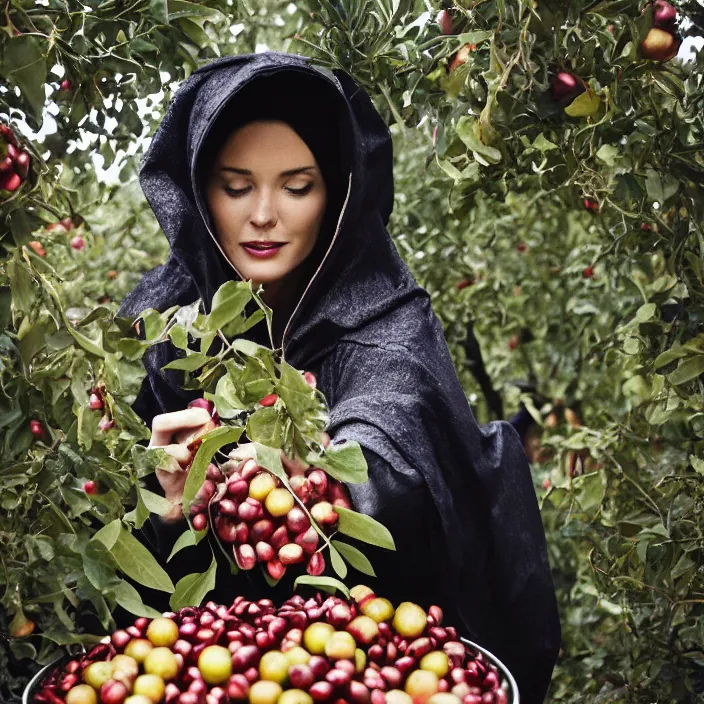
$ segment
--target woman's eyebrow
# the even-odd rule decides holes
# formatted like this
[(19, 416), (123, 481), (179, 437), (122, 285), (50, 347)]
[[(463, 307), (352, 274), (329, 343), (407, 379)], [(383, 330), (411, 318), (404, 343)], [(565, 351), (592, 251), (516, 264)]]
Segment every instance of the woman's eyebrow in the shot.
[[(314, 170), (316, 167), (312, 165), (310, 166), (301, 167), (281, 172), (280, 176), (291, 176), (303, 172), (310, 170)], [(224, 166), (219, 170), (223, 171), (230, 172), (242, 175), (252, 175), (252, 171), (235, 167), (228, 166)]]

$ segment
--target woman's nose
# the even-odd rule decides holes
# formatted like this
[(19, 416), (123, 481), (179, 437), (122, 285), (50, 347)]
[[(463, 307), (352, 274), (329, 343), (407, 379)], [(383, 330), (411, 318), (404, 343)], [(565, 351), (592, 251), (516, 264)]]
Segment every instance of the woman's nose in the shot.
[(251, 217), (252, 224), (260, 228), (265, 228), (276, 224), (277, 219), (275, 206), (271, 195), (263, 192), (261, 192), (256, 198), (253, 211)]

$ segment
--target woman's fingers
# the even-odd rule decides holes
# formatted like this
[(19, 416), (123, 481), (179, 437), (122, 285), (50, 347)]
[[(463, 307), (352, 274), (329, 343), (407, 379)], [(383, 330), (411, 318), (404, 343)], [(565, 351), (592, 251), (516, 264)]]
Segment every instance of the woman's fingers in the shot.
[(170, 413), (161, 414), (156, 416), (153, 420), (152, 425), (152, 434), (149, 447), (162, 447), (169, 444), (175, 432), (180, 430), (202, 426), (212, 419), (207, 410), (200, 408), (193, 408)]
[(171, 444), (163, 447), (162, 449), (174, 459), (179, 465), (181, 469), (187, 466), (191, 460), (192, 454), (185, 445), (179, 444)]

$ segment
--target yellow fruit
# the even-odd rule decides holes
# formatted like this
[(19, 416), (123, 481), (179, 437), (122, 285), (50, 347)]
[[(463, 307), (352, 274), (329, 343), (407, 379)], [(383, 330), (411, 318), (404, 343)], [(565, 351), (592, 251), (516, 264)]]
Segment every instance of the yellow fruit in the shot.
[(146, 657), (143, 664), (145, 673), (157, 675), (164, 680), (169, 680), (175, 678), (179, 671), (179, 663), (174, 653), (167, 647), (156, 647)]
[(134, 639), (128, 643), (124, 650), (124, 654), (130, 656), (138, 663), (142, 663), (148, 654), (154, 647), (150, 641), (146, 639)]
[(292, 494), (285, 488), (275, 488), (267, 494), (265, 501), (265, 507), (270, 514), (275, 517), (281, 517), (286, 515), (294, 507), (295, 501)]
[(403, 602), (397, 607), (393, 621), (393, 628), (401, 635), (405, 638), (414, 638), (418, 637), (425, 631), (427, 624), (427, 613), (419, 606), (410, 602)]
[(113, 668), (112, 678), (124, 683), (131, 691), (135, 679), (139, 673), (139, 665), (135, 659), (127, 655), (121, 654), (117, 654), (110, 662)]
[(328, 640), (335, 631), (334, 627), (329, 624), (321, 622), (316, 622), (307, 627), (303, 635), (303, 645), (309, 653), (316, 655), (322, 655), (325, 651), (325, 647)]
[(143, 695), (133, 695), (128, 697), (125, 700), (123, 704), (152, 704), (152, 700), (147, 697)]
[(407, 693), (400, 690), (390, 690), (386, 695), (386, 704), (413, 704), (413, 700)]
[(649, 31), (641, 43), (640, 48), (641, 55), (645, 58), (657, 61), (664, 62), (668, 61), (676, 56), (679, 48), (677, 39), (669, 32), (662, 29), (653, 27)]
[(159, 704), (164, 696), (165, 684), (162, 678), (154, 674), (144, 674), (137, 677), (134, 684), (133, 691), (133, 695), (141, 695), (147, 698), (154, 704)]
[(97, 704), (97, 694), (93, 687), (88, 684), (81, 684), (73, 687), (66, 695), (65, 700), (66, 704)]
[(461, 701), (460, 697), (459, 697), (454, 694), (446, 692), (440, 692), (435, 694), (428, 698), (426, 704), (457, 704)]
[(307, 650), (299, 646), (295, 646), (285, 653), (289, 666), (305, 664), (309, 662), (311, 655)]
[(212, 685), (217, 685), (226, 681), (232, 675), (232, 670), (231, 653), (227, 648), (216, 645), (212, 645), (205, 648), (201, 653), (198, 659), (198, 667), (205, 682)]
[(327, 657), (335, 660), (348, 659), (355, 659), (356, 644), (355, 640), (350, 633), (344, 631), (340, 631), (332, 634), (326, 641), (324, 651)]
[(370, 617), (375, 621), (379, 623), (389, 620), (394, 616), (394, 607), (388, 599), (382, 598), (375, 598), (366, 602), (360, 607), (363, 614)]
[(430, 697), (438, 692), (439, 680), (435, 673), (425, 670), (418, 670), (411, 672), (406, 681), (405, 688), (406, 693), (412, 697), (414, 704), (424, 704)]
[(367, 657), (365, 651), (361, 649), (357, 648), (355, 651), (355, 665), (357, 673), (362, 673), (366, 666), (367, 661)]
[(154, 646), (163, 647), (171, 647), (179, 638), (178, 626), (173, 620), (165, 618), (155, 618), (149, 625), (147, 629), (146, 635), (149, 640)]
[(259, 666), (260, 679), (284, 684), (288, 677), (289, 661), (286, 655), (279, 651), (271, 651), (262, 655)]
[(276, 481), (273, 475), (265, 471), (264, 470), (251, 479), (249, 487), (249, 496), (259, 501), (264, 501), (272, 490), (273, 491), (276, 487)]
[(420, 665), (420, 669), (433, 672), (440, 678), (443, 678), (449, 671), (449, 661), (447, 655), (442, 651), (431, 651), (421, 658)]
[(111, 679), (113, 671), (113, 666), (111, 662), (101, 661), (90, 664), (83, 672), (83, 681), (92, 687), (96, 690), (100, 689), (104, 683)]
[(303, 690), (297, 689), (291, 689), (282, 693), (278, 699), (277, 704), (313, 704), (313, 700), (311, 696)]
[(281, 686), (278, 683), (264, 680), (260, 680), (253, 683), (249, 691), (249, 700), (250, 704), (276, 704), (283, 691)]

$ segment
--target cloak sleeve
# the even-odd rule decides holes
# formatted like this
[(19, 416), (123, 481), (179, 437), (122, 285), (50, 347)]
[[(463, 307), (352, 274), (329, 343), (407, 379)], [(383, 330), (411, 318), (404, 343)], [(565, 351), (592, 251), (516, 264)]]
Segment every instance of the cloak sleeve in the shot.
[(417, 600), (427, 606), (436, 602), (447, 612), (446, 622), (457, 626), (461, 633), (495, 653), (510, 668), (519, 685), (522, 703), (535, 704), (544, 700), (560, 643), (560, 627), (541, 518), (527, 460), (516, 431), (506, 422), (493, 422), (479, 429), (449, 359), (435, 359), (433, 365), (423, 365), (423, 357), (398, 344), (372, 345), (341, 342), (321, 381), (331, 406), (330, 432), (335, 442), (354, 440), (361, 444), (369, 465), (369, 484), (349, 487), (355, 508), (380, 520), (390, 529), (397, 543), (397, 552), (374, 555), (382, 593), (391, 592), (396, 600)]

